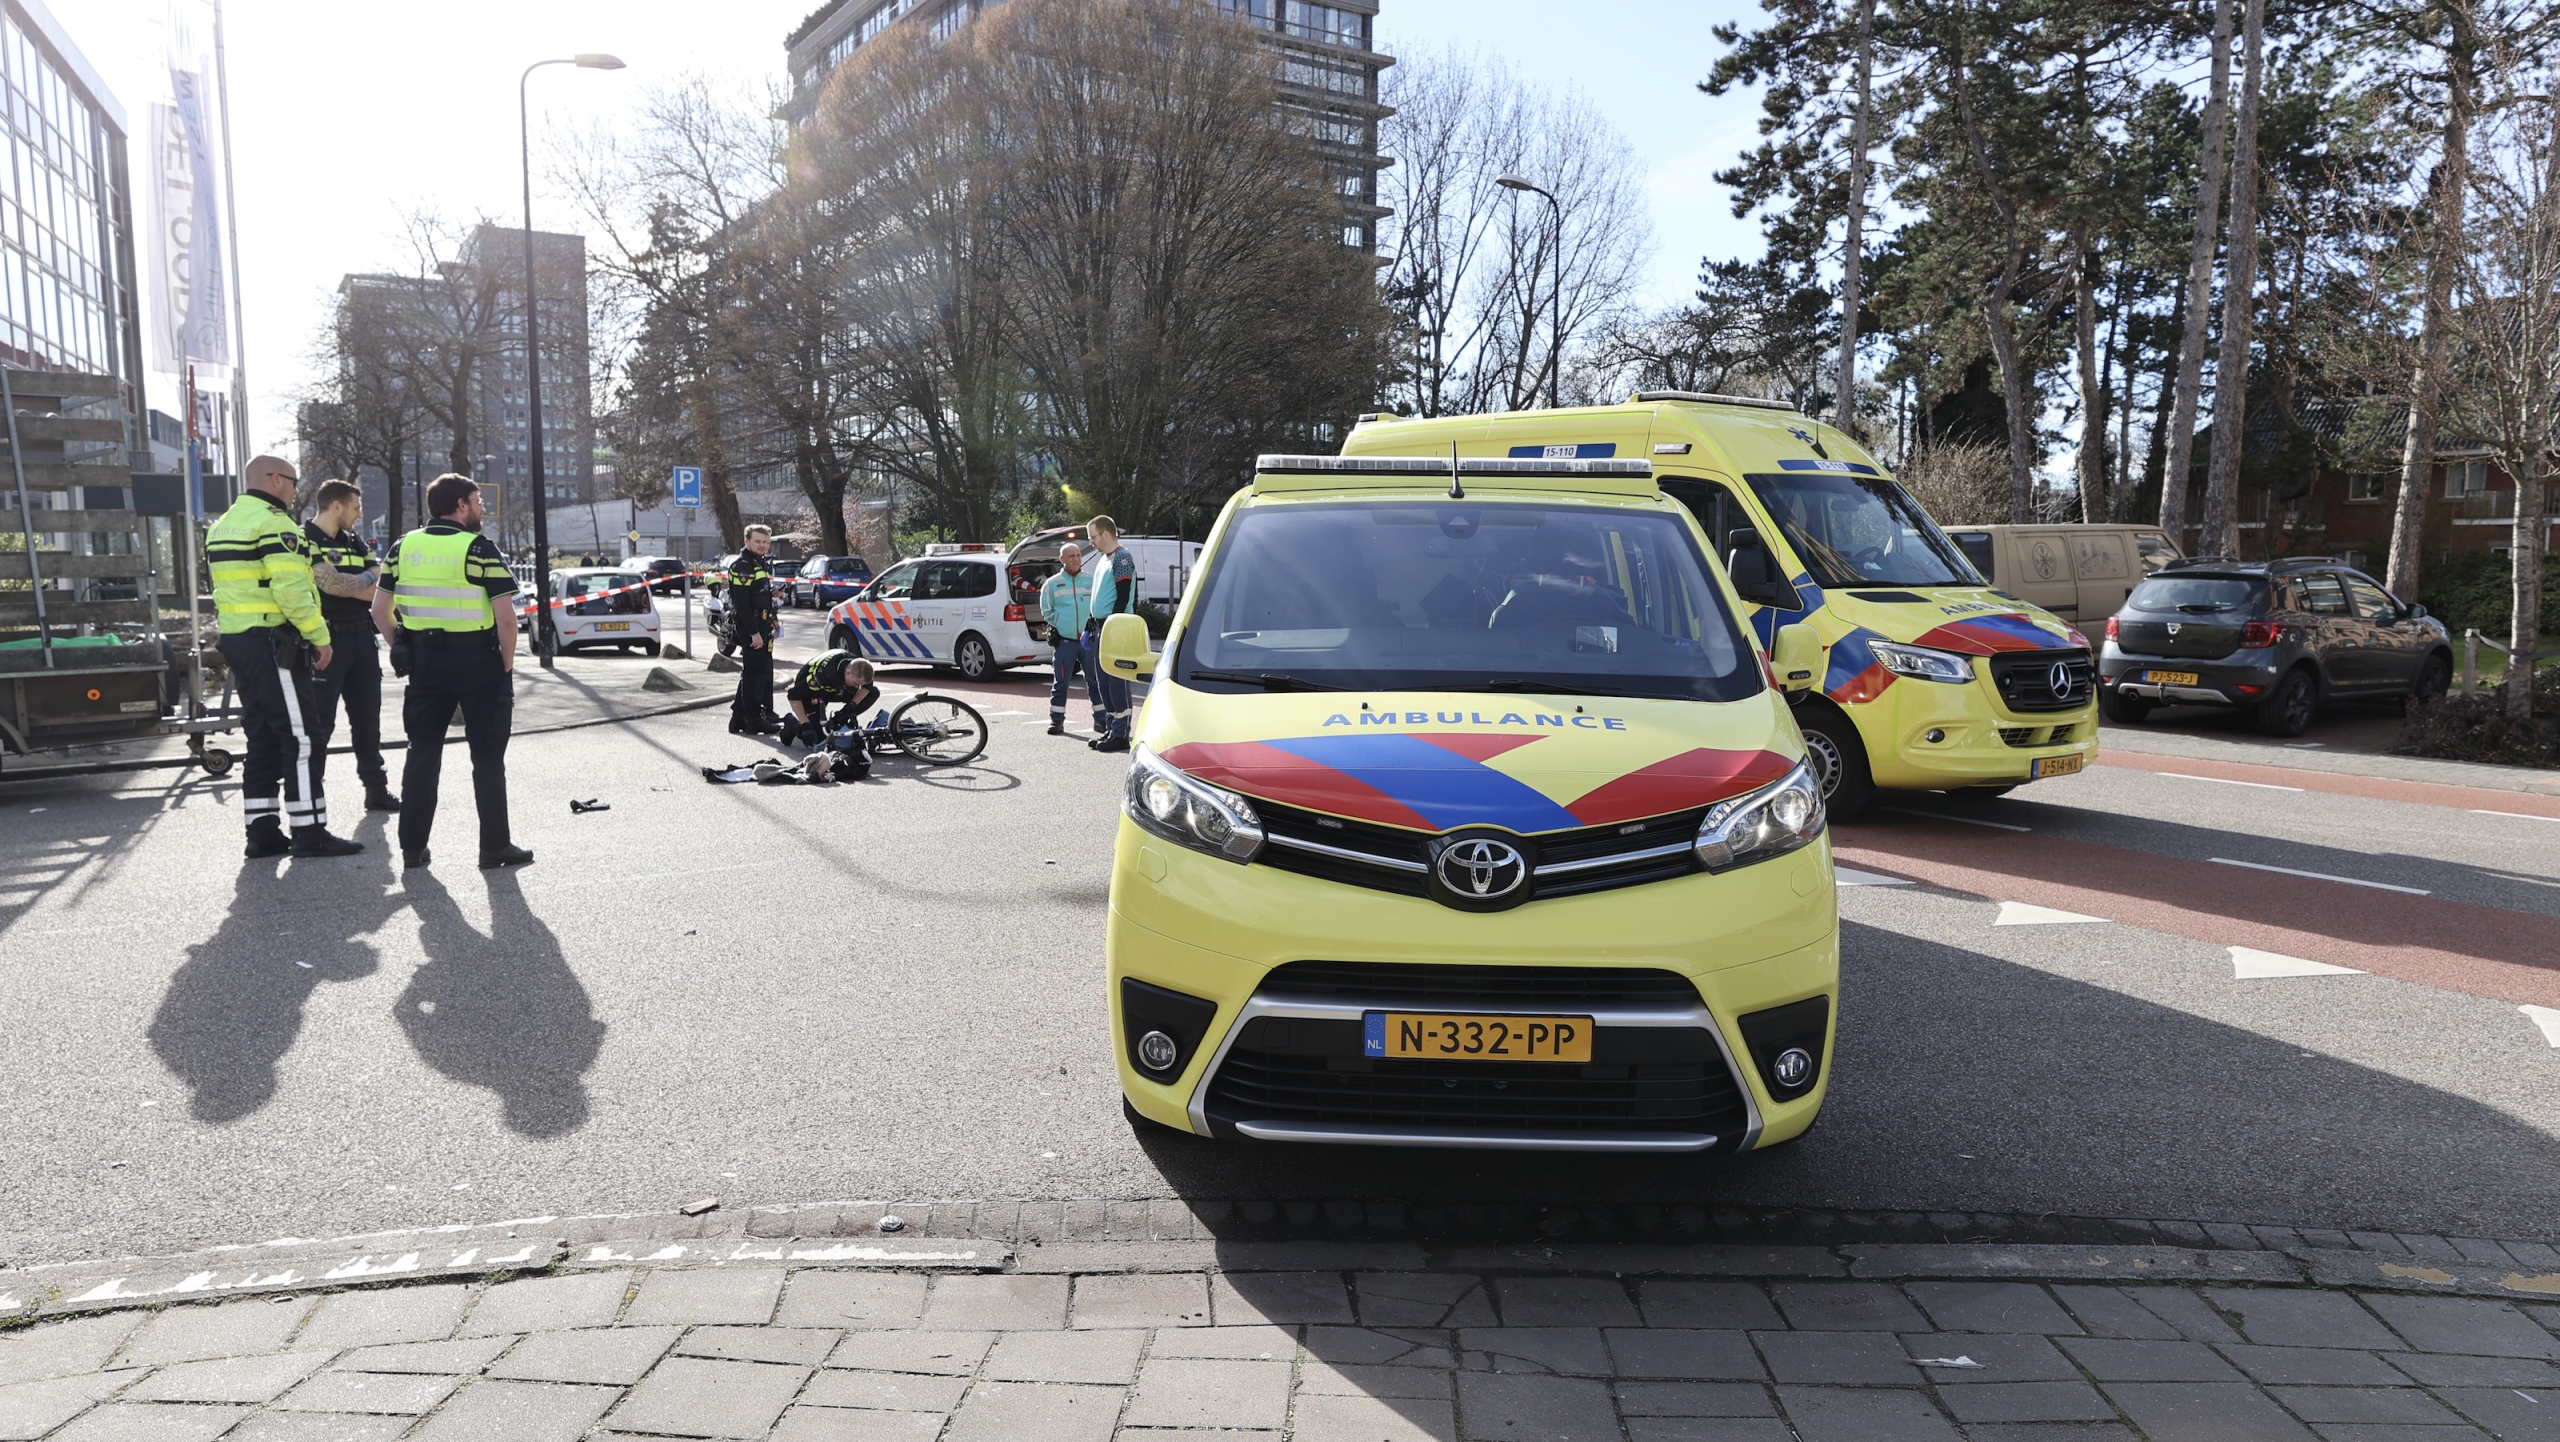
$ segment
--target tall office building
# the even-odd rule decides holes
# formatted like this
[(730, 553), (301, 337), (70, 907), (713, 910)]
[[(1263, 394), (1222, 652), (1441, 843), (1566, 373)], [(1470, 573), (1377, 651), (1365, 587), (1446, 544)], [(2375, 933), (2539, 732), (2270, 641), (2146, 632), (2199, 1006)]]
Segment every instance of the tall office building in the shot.
[(125, 118), (114, 99), (41, 0), (0, 0), (0, 133), (6, 133), (7, 162), (0, 165), (0, 363), (22, 369), (116, 375), (123, 383), (128, 442), (136, 464), (149, 463), (142, 427), (144, 378)]
[[(1300, 128), (1323, 159), (1352, 217), (1344, 240), (1363, 249), (1375, 249), (1378, 220), (1389, 213), (1377, 205), (1378, 121), (1391, 112), (1378, 103), (1378, 74), (1393, 61), (1372, 48), (1377, 0), (1213, 0), (1262, 32), (1278, 63), (1284, 106), (1299, 113)], [(810, 115), (825, 81), (860, 48), (898, 22), (927, 25), (937, 38), (951, 34), (978, 12), (1001, 0), (827, 0), (786, 39), (792, 92), (787, 111), (797, 120)]]
[[(544, 486), (550, 506), (591, 499), (595, 482), (593, 417), (589, 387), (589, 341), (584, 239), (578, 234), (534, 232), (537, 292), (536, 321), (540, 329)], [(482, 370), (483, 448), (498, 458), (496, 478), (506, 485), (508, 499), (530, 502), (530, 385), (527, 373), (523, 307), (524, 231), (486, 224), (473, 233), (462, 260), (494, 282), (493, 300), (501, 331)]]

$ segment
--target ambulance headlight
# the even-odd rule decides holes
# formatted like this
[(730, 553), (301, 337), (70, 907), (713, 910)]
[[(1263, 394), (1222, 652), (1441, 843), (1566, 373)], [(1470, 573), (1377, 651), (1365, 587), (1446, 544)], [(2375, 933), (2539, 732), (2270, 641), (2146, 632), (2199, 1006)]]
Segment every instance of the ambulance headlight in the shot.
[(1825, 822), (1819, 779), (1809, 763), (1800, 763), (1784, 777), (1756, 791), (1716, 804), (1703, 819), (1694, 849), (1702, 864), (1713, 873), (1782, 855), (1806, 845), (1822, 832)]
[(1969, 684), (1975, 677), (1969, 658), (1956, 653), (1872, 639), (1868, 644), (1871, 653), (1884, 668), (1898, 676), (1950, 684)]
[(1123, 808), (1142, 829), (1179, 845), (1240, 863), (1252, 861), (1264, 844), (1264, 834), (1252, 804), (1243, 796), (1208, 784), (1169, 765), (1143, 745), (1133, 748)]

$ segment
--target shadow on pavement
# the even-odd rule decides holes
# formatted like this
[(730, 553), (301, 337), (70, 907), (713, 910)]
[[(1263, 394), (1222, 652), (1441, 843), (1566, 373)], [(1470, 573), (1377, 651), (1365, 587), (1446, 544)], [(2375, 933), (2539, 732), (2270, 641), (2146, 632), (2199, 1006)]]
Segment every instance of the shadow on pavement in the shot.
[(359, 980), (376, 972), (379, 954), (368, 940), (408, 903), (392, 884), (392, 852), (380, 817), (369, 817), (354, 833), (369, 846), (363, 855), (304, 862), (268, 861), (241, 864), (231, 905), (215, 933), (189, 948), (189, 958), (172, 977), (146, 1035), (156, 1056), (190, 1091), (190, 1115), (219, 1125), (244, 1118), (272, 1101), (278, 1085), (278, 1064), (299, 1036), (306, 1002), (321, 983)]
[(563, 1136), (586, 1124), (590, 1105), (583, 1077), (598, 1055), (605, 1026), (594, 1018), (587, 991), (568, 965), (556, 936), (528, 907), (514, 871), (484, 872), (492, 919), (487, 936), (473, 927), (433, 871), (405, 873), (407, 900), (417, 913), (424, 961), (394, 1005), (394, 1016), (421, 1058), (448, 1079), (497, 1092), (509, 1130), (538, 1140)]
[(1844, 922), (1842, 1013), (1826, 1109), (1818, 1128), (1795, 1144), (1765, 1153), (1660, 1159), (1618, 1155), (1339, 1147), (1216, 1141), (1140, 1126), (1137, 1140), (1173, 1194), (1197, 1200), (1391, 1200), (1402, 1204), (1404, 1235), (1540, 1235), (1535, 1209), (1572, 1207), (1592, 1224), (1630, 1207), (1770, 1207), (2232, 1220), (2337, 1228), (2540, 1237), (2560, 1228), (2560, 1142), (2549, 1130), (2458, 1092), (2318, 1054), (2274, 1038), (1974, 952)]

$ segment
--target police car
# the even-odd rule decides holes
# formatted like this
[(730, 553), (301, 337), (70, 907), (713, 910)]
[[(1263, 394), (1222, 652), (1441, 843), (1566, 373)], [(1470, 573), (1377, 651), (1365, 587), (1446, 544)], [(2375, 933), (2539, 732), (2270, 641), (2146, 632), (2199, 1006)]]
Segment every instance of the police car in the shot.
[(1048, 645), (1030, 629), (1037, 620), (1037, 594), (1019, 595), (1008, 587), (1005, 554), (991, 545), (930, 546), (926, 555), (891, 565), (854, 597), (829, 610), (829, 647), (854, 650), (878, 663), (924, 664), (955, 669), (967, 680), (986, 680), (1008, 667), (1048, 661)]

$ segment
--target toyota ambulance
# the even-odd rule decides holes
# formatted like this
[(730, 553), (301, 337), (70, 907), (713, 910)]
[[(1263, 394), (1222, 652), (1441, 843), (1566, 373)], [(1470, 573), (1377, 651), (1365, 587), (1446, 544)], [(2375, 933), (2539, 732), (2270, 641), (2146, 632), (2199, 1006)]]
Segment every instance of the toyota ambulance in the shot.
[(1818, 766), (1831, 818), (1854, 819), (1881, 790), (1956, 790), (1996, 796), (2029, 781), (2079, 772), (2096, 755), (2098, 719), (2093, 648), (2076, 627), (1983, 579), (1962, 551), (1854, 440), (1777, 402), (1674, 391), (1647, 391), (1620, 405), (1418, 420), (1368, 416), (1347, 438), (1345, 455), (1424, 454), (1500, 457), (1646, 458), (1665, 492), (1692, 510), (1730, 573), (1762, 647), (1787, 625), (1806, 624), (1822, 642), (1819, 683), (1797, 699), (1792, 711)]
[(1136, 615), (1107, 618), (1100, 660), (1118, 676), (1152, 681), (1136, 730), (1115, 848), (1106, 947), (1114, 1046), (1128, 1112), (1138, 1125), (1269, 1142), (1734, 1153), (1798, 1137), (1823, 1105), (1838, 989), (1837, 902), (1821, 790), (1784, 692), (1813, 684), (1821, 643), (1808, 626), (1775, 629), (1765, 655), (1690, 510), (1663, 490), (1644, 454), (1590, 459), (1452, 458), (1438, 454), (1267, 458), (1223, 510), (1160, 654)]

